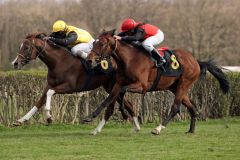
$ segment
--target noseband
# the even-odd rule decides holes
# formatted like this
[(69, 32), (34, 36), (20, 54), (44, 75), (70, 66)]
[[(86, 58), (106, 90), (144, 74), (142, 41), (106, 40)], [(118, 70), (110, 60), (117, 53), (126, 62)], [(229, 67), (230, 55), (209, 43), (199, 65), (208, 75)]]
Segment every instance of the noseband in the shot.
[(20, 63), (25, 64), (26, 64), (30, 62), (32, 60), (31, 57), (33, 49), (36, 49), (37, 53), (38, 53), (35, 59), (39, 57), (39, 54), (40, 56), (43, 52), (46, 46), (46, 41), (45, 39), (44, 44), (43, 49), (42, 47), (40, 52), (39, 50), (36, 46), (34, 38), (31, 42), (29, 39), (25, 39), (25, 41), (29, 41), (31, 45), (27, 52), (27, 54), (25, 57), (23, 54), (17, 53), (17, 55), (21, 57), (22, 59), (23, 57), (23, 61)]

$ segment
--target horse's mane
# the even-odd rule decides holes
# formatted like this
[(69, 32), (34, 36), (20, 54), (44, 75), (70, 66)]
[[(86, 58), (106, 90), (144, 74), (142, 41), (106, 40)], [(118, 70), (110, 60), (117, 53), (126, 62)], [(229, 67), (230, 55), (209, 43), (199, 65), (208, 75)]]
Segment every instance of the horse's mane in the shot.
[[(37, 33), (27, 34), (26, 39), (31, 38), (37, 38), (43, 40), (43, 38), (47, 36), (48, 35), (43, 32), (35, 32)], [(48, 40), (47, 43), (52, 47), (56, 49), (61, 49), (67, 52), (68, 52), (69, 55), (70, 51), (65, 47), (61, 46), (57, 44), (52, 41)]]
[(41, 32), (35, 32), (37, 33), (27, 34), (26, 39), (31, 38), (38, 38), (42, 39), (42, 38), (47, 36), (45, 33)]
[(67, 52), (67, 54), (71, 54), (71, 52), (65, 47), (57, 44), (50, 40), (48, 40), (47, 43), (52, 47), (56, 49), (63, 50)]
[[(101, 38), (106, 38), (111, 37), (112, 39), (115, 34), (115, 29), (109, 31), (105, 31), (105, 29), (99, 36), (99, 38), (103, 37)], [(134, 46), (124, 41), (119, 41), (121, 44), (126, 45), (130, 47), (132, 47)]]

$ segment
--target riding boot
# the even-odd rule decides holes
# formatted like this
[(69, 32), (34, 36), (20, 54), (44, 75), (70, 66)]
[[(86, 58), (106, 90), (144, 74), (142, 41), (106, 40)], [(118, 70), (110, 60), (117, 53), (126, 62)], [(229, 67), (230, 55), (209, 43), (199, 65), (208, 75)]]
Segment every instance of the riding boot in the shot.
[(163, 56), (160, 55), (156, 49), (153, 49), (151, 52), (152, 57), (155, 59), (156, 63), (156, 67), (162, 67), (165, 62), (166, 64), (166, 61)]

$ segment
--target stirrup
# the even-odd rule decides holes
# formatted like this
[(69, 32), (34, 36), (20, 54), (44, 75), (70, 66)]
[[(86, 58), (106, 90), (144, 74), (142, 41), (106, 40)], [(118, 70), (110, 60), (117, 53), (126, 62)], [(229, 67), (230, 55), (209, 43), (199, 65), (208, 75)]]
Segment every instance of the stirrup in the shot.
[(160, 63), (156, 62), (155, 65), (157, 68), (161, 68), (164, 72), (166, 72), (165, 67), (162, 65), (165, 63)]
[(158, 69), (159, 68), (163, 66), (163, 64), (161, 63), (156, 62), (155, 65)]

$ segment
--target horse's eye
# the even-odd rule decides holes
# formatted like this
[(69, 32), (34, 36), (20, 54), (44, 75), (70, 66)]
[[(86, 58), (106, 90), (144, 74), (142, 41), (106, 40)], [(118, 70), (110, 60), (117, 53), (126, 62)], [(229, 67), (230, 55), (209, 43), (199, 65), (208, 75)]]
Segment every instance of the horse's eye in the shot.
[(103, 43), (99, 43), (100, 46), (104, 46), (104, 44)]

